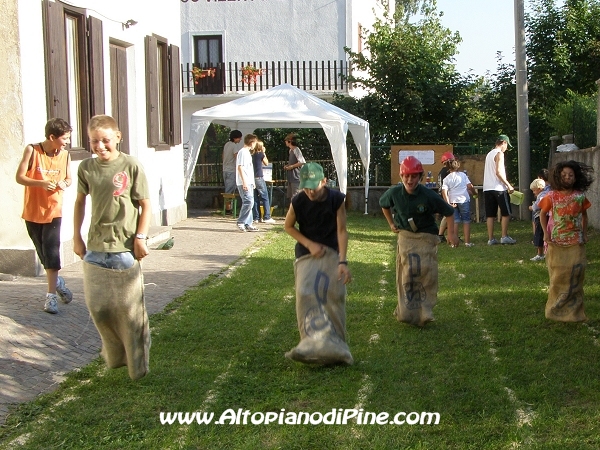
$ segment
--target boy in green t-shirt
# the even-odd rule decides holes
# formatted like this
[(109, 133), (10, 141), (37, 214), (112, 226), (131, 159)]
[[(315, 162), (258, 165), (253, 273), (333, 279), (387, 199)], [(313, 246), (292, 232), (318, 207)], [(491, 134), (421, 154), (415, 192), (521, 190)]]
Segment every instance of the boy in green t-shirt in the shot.
[[(85, 301), (102, 340), (102, 355), (109, 369), (127, 365), (130, 378), (135, 380), (144, 376), (149, 370), (150, 333), (144, 299), (143, 278), (140, 262), (149, 253), (146, 238), (151, 219), (151, 208), (147, 178), (138, 159), (119, 152), (117, 145), (121, 139), (121, 133), (115, 120), (111, 116), (99, 115), (92, 117), (88, 126), (88, 133), (92, 150), (98, 156), (81, 161), (78, 171), (78, 186), (74, 214), (74, 252), (84, 260), (83, 267)], [(91, 198), (91, 222), (86, 246), (82, 238), (81, 229), (85, 214), (86, 199), (89, 194)]]
[[(422, 327), (428, 322), (433, 321), (432, 309), (437, 301), (438, 273), (437, 257), (438, 229), (434, 215), (438, 213), (446, 217), (449, 229), (454, 226), (454, 209), (436, 192), (420, 184), (423, 174), (423, 168), (421, 162), (413, 156), (407, 156), (400, 165), (400, 173), (402, 184), (392, 187), (381, 196), (380, 203), (384, 215), (392, 231), (398, 235), (396, 266), (397, 277), (398, 305), (394, 313), (398, 320)], [(453, 246), (459, 244), (453, 235), (447, 238)]]
[[(97, 158), (89, 158), (81, 162), (78, 171), (78, 189), (74, 214), (74, 252), (88, 262), (108, 268), (125, 269), (133, 265), (134, 259), (139, 260), (148, 255), (149, 251), (145, 241), (151, 219), (151, 207), (147, 180), (142, 167), (137, 159), (122, 153), (116, 148), (121, 139), (121, 133), (115, 120), (111, 116), (99, 115), (91, 118), (88, 128), (91, 147)], [(86, 247), (81, 235), (81, 229), (84, 219), (87, 194), (91, 196), (92, 206), (91, 223)]]

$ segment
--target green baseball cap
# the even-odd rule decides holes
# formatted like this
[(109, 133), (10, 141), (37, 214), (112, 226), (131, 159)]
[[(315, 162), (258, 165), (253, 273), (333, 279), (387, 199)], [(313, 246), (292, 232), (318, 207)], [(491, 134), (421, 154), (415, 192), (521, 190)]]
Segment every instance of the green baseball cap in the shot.
[(300, 181), (299, 188), (302, 189), (306, 188), (309, 189), (316, 189), (319, 185), (321, 181), (325, 178), (322, 166), (320, 164), (312, 162), (308, 162), (301, 167), (299, 177), (300, 175)]
[(513, 148), (507, 135), (502, 134), (498, 136), (497, 141), (504, 141), (506, 142), (508, 147), (511, 148)]

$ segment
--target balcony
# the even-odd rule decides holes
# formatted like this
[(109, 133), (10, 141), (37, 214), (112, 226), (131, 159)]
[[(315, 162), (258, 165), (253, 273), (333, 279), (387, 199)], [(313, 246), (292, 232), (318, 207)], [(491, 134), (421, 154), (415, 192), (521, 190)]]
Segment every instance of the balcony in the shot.
[[(280, 61), (244, 63), (233, 62), (219, 63), (214, 67), (203, 66), (187, 63), (181, 65), (182, 93), (187, 94), (204, 95), (262, 91), (281, 84), (288, 83), (298, 88), (309, 92), (338, 93), (347, 93), (349, 87), (345, 80), (350, 69), (347, 61)], [(194, 68), (198, 76), (194, 77)]]

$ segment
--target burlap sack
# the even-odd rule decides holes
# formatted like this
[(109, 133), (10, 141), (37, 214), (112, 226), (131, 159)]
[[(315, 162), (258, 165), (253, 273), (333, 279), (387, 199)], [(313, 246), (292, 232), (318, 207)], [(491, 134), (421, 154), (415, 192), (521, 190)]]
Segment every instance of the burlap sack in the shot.
[(328, 248), (325, 255), (321, 258), (315, 258), (310, 255), (306, 255), (296, 260), (294, 266), (296, 293), (296, 310), (298, 326), (301, 340), (297, 346), (284, 355), (288, 358), (302, 363), (319, 364), (353, 363), (353, 359), (345, 340), (345, 304), (346, 288), (342, 281), (338, 281), (338, 255), (334, 250)]
[(136, 380), (147, 374), (149, 370), (150, 335), (148, 318), (145, 306), (144, 295), (143, 276), (140, 263), (136, 261), (130, 269), (124, 270), (107, 269), (96, 265), (83, 262), (84, 288), (85, 301), (95, 325), (101, 337), (102, 347), (101, 355), (105, 360), (108, 368), (118, 368), (126, 365), (131, 379)]
[(398, 299), (398, 304), (394, 312), (398, 321), (418, 326), (422, 326), (434, 320), (432, 309), (437, 304), (438, 281), (438, 266), (437, 251), (438, 237), (429, 233), (418, 233), (402, 230), (398, 234), (396, 264), (396, 279)]
[(546, 258), (550, 282), (548, 298), (545, 308), (545, 317), (552, 320), (567, 322), (579, 322), (587, 320), (583, 302), (583, 286), (585, 277), (586, 259), (585, 245), (579, 245), (561, 246), (549, 243)]

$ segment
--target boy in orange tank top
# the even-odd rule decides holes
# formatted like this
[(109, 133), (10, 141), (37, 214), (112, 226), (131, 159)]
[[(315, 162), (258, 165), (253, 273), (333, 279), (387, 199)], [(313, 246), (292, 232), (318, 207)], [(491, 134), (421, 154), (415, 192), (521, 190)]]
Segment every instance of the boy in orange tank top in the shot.
[(60, 233), (62, 214), (63, 191), (71, 185), (70, 156), (66, 148), (69, 143), (72, 129), (67, 122), (58, 117), (47, 121), (45, 128), (45, 140), (38, 144), (30, 144), (25, 147), (16, 175), (16, 181), (25, 187), (25, 197), (22, 217), (25, 221), (28, 233), (34, 244), (38, 257), (45, 270), (48, 288), (45, 298), (44, 311), (53, 314), (58, 313), (57, 301), (59, 297), (65, 303), (72, 301), (72, 293), (65, 285), (64, 279), (57, 274), (61, 268), (60, 253)]

